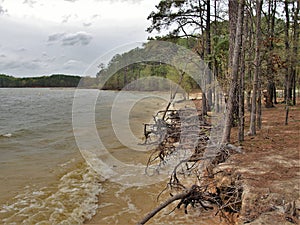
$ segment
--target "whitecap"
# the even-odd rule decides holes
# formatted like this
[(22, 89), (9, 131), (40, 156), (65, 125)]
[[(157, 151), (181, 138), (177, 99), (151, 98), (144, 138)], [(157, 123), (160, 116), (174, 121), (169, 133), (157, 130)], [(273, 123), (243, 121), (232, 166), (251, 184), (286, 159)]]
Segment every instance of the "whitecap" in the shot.
[(13, 136), (12, 135), (11, 133), (8, 133), (4, 134), (1, 136), (9, 138)]
[(99, 194), (104, 192), (101, 185), (101, 180), (96, 172), (84, 164), (82, 164), (74, 170), (73, 170), (61, 177), (60, 181), (56, 187), (45, 187), (37, 190), (33, 190), (29, 188), (23, 193), (16, 196), (13, 203), (3, 206), (1, 212), (2, 222), (0, 219), (0, 224), (14, 224), (12, 223), (23, 221), (23, 224), (81, 224), (85, 221), (90, 219), (96, 214), (98, 207), (98, 198)]

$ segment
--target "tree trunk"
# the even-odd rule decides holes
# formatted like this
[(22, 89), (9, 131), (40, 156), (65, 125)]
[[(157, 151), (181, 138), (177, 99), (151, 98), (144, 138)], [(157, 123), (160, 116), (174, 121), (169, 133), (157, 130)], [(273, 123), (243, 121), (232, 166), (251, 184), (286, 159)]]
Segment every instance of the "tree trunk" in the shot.
[(260, 129), (261, 129), (262, 125), (262, 97), (261, 82), (260, 75), (258, 78), (257, 96), (257, 119), (256, 117), (257, 123), (257, 128)]
[(250, 121), (250, 128), (249, 132), (251, 136), (256, 134), (256, 118), (257, 108), (256, 106), (258, 86), (260, 71), (260, 62), (261, 64), (260, 55), (261, 34), (261, 13), (263, 0), (256, 0), (256, 31), (255, 52), (255, 70), (253, 82), (252, 103)]
[(274, 83), (273, 92), (274, 100), (274, 104), (278, 104), (277, 99), (277, 95), (276, 86)]
[(239, 89), (239, 131), (238, 138), (239, 142), (245, 141), (244, 140), (244, 120), (245, 122), (244, 115), (244, 90), (245, 92), (244, 84), (245, 66), (245, 47), (243, 43), (242, 47), (241, 64), (240, 78)]
[(250, 112), (251, 112), (251, 90), (247, 91), (247, 99), (246, 97), (247, 111)]
[[(238, 19), (238, 14), (239, 0), (229, 0), (229, 22), (230, 20), (229, 29), (230, 36), (229, 45), (229, 63), (228, 61), (229, 74), (231, 77), (233, 65), (233, 61), (235, 45), (236, 35), (236, 31)], [(236, 94), (233, 103), (232, 102), (233, 106), (231, 121), (232, 125), (230, 126), (235, 126), (237, 125), (238, 117), (238, 95)], [(237, 88), (237, 84), (236, 86), (236, 90), (235, 88), (234, 93), (238, 92)]]
[(211, 25), (210, 27), (211, 22), (210, 17), (211, 17), (210, 12), (210, 0), (207, 0), (206, 3), (206, 55), (208, 58), (208, 66), (210, 70), (208, 70), (207, 79), (208, 86), (207, 93), (207, 107), (208, 111), (210, 111), (212, 106), (212, 89), (211, 85), (212, 81), (212, 73), (211, 75), (212, 64), (210, 59), (211, 55)]
[[(243, 22), (244, 26), (244, 30), (242, 38), (243, 39), (242, 44), (242, 48), (240, 60), (241, 64), (240, 74), (239, 93), (239, 129), (238, 138), (239, 142), (243, 142), (244, 140), (244, 126), (245, 120), (244, 115), (245, 109), (244, 105), (245, 99), (244, 95), (245, 91), (245, 81), (244, 83), (245, 75), (245, 64), (246, 44), (246, 40), (245, 35), (249, 34), (248, 33), (248, 21), (247, 22), (245, 18)], [(248, 19), (248, 15), (247, 18)]]
[(236, 0), (235, 3), (239, 2), (238, 7), (238, 18), (236, 26), (236, 29), (235, 42), (232, 60), (232, 67), (229, 68), (231, 72), (231, 83), (229, 93), (229, 95), (225, 117), (225, 125), (222, 139), (222, 143), (228, 143), (230, 142), (230, 138), (232, 123), (232, 119), (234, 108), (234, 102), (236, 98), (236, 94), (238, 78), (239, 64), (239, 58), (241, 50), (240, 45), (241, 47), (242, 37), (243, 18), (244, 12), (244, 0), (240, 1)]
[(286, 104), (288, 104), (290, 103), (291, 95), (291, 73), (290, 68), (291, 70), (290, 49), (289, 36), (290, 22), (288, 4), (289, 6), (289, 1), (287, 0), (285, 0), (284, 4), (284, 8), (286, 17), (285, 36), (285, 45), (286, 63), (286, 68), (285, 81), (285, 100)]
[(296, 105), (296, 73), (297, 63), (299, 59), (298, 54), (299, 33), (299, 26), (298, 19), (299, 21), (300, 4), (298, 0), (295, 7), (295, 2), (293, 3), (294, 13), (293, 34), (293, 52), (292, 65), (293, 69), (292, 73), (293, 77), (293, 105)]
[(268, 50), (267, 71), (267, 77), (268, 83), (267, 88), (266, 107), (269, 108), (274, 107), (273, 103), (274, 95), (273, 96), (275, 83), (274, 80), (274, 69), (273, 60), (274, 38), (276, 11), (277, 5), (276, 0), (269, 0), (268, 7)]
[(204, 116), (207, 116), (207, 110), (208, 112), (207, 106), (207, 102), (206, 95), (203, 90), (202, 95), (202, 117), (204, 120)]
[(292, 72), (294, 72), (293, 75), (293, 97), (292, 104), (295, 105), (296, 105), (296, 69)]

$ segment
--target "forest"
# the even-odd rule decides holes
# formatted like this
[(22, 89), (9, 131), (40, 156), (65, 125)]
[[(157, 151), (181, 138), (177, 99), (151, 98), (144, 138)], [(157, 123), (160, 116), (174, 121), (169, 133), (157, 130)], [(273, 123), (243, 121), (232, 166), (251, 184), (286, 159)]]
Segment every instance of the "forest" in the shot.
[[(251, 112), (251, 127), (250, 131), (252, 135), (256, 134), (256, 129), (261, 127), (261, 107), (271, 108), (278, 103), (277, 96), (282, 97), (287, 106), (296, 104), (297, 91), (300, 87), (298, 45), (299, 47), (299, 1), (280, 0), (256, 1), (248, 1), (244, 0), (236, 1), (212, 1), (184, 0), (176, 1), (169, 0), (161, 2), (156, 6), (156, 10), (151, 12), (147, 19), (152, 23), (147, 29), (150, 35), (149, 40), (160, 40), (172, 42), (196, 52), (200, 59), (206, 62), (213, 74), (213, 78), (217, 79), (228, 99), (227, 104), (228, 115), (223, 143), (230, 141), (230, 127), (235, 126), (243, 127), (245, 110)], [(133, 81), (143, 77), (160, 76), (178, 83), (180, 79), (180, 72), (173, 67), (159, 62), (144, 62), (125, 65), (130, 57), (140, 58), (147, 52), (147, 48), (151, 48), (150, 43), (145, 43), (143, 47), (134, 49), (125, 53), (115, 55), (107, 65), (100, 64), (97, 76), (100, 80), (108, 74), (114, 74), (104, 85), (101, 89), (113, 89), (120, 90)], [(130, 87), (131, 89), (156, 90), (168, 90), (168, 85), (156, 83), (143, 82), (143, 87)], [(184, 76), (180, 84), (188, 93), (200, 87), (188, 76)], [(204, 100), (202, 107), (203, 113), (207, 115), (207, 109), (211, 108), (213, 92), (212, 88), (203, 93)], [(161, 36), (150, 37), (153, 31), (162, 32)], [(241, 128), (239, 136), (241, 142), (244, 137), (243, 128)]]
[(31, 87), (77, 87), (80, 81), (81, 77), (79, 76), (74, 76), (59, 74), (54, 74), (50, 76), (33, 77), (19, 78), (3, 74), (0, 74), (0, 88), (10, 88)]

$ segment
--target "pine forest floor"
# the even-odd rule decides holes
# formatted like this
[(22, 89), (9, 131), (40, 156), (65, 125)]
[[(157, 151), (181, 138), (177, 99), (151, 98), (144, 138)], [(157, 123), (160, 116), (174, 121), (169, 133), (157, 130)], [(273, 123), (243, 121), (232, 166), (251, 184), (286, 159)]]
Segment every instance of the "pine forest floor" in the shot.
[[(243, 184), (244, 190), (242, 198), (242, 208), (236, 224), (249, 224), (253, 225), (266, 224), (299, 224), (300, 206), (300, 144), (300, 105), (298, 102), (297, 106), (290, 107), (288, 121), (288, 125), (285, 125), (285, 104), (278, 104), (273, 108), (263, 108), (262, 117), (262, 129), (258, 131), (256, 136), (245, 136), (245, 141), (241, 144), (243, 149), (243, 153), (232, 155), (226, 162), (219, 165), (216, 170), (226, 170), (234, 176), (238, 176)], [(234, 127), (232, 135), (232, 144), (239, 145), (236, 139), (237, 131)], [(246, 118), (246, 124), (249, 124), (249, 116), (247, 113)], [(250, 127), (246, 127), (245, 132), (246, 133)]]

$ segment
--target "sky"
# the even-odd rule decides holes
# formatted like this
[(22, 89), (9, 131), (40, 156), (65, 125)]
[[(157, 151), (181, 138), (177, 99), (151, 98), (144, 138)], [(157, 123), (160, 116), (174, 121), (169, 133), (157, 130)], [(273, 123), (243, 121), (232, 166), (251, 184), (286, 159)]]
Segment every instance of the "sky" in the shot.
[[(47, 75), (59, 73), (84, 76), (87, 69), (95, 60), (113, 49), (118, 49), (122, 46), (134, 43), (146, 41), (149, 35), (145, 30), (150, 25), (150, 21), (147, 21), (147, 17), (159, 2), (159, 0), (43, 0), (0, 0), (0, 25), (1, 29), (0, 40), (0, 74), (6, 74), (18, 77), (29, 77)], [(92, 76), (95, 74), (87, 74)]]

